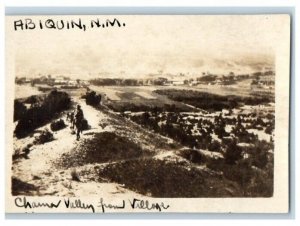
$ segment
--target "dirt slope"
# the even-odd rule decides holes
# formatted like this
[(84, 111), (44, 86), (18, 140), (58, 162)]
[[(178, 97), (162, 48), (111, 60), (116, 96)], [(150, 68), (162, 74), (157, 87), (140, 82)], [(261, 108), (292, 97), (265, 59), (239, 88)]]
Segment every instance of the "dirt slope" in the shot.
[[(85, 116), (90, 126), (89, 130), (83, 132), (81, 139), (78, 142), (69, 125), (65, 128), (54, 133), (55, 140), (41, 145), (35, 145), (31, 148), (27, 158), (22, 158), (13, 162), (13, 174), (16, 186), (15, 194), (33, 195), (78, 196), (87, 196), (96, 195), (105, 197), (116, 196), (124, 196), (133, 195), (136, 197), (142, 196), (134, 192), (124, 188), (123, 184), (110, 183), (106, 178), (99, 178), (99, 169), (103, 166), (117, 161), (111, 161), (99, 163), (96, 162), (91, 164), (87, 162), (81, 165), (71, 164), (63, 164), (67, 156), (70, 161), (76, 156), (81, 155), (83, 148), (95, 139), (95, 134), (99, 134), (112, 133), (125, 138), (137, 145), (143, 150), (153, 152), (148, 156), (153, 156), (165, 158), (175, 157), (172, 153), (177, 149), (170, 150), (175, 144), (169, 139), (150, 133), (139, 126), (105, 109), (99, 110), (85, 104), (83, 100), (77, 98), (72, 101), (81, 105)], [(22, 139), (14, 139), (14, 149), (23, 148), (34, 140), (34, 137), (27, 137)], [(79, 176), (80, 181), (72, 180), (72, 173)], [(50, 123), (45, 126), (38, 129), (41, 130), (48, 128), (50, 131)], [(62, 117), (66, 123), (66, 114)]]

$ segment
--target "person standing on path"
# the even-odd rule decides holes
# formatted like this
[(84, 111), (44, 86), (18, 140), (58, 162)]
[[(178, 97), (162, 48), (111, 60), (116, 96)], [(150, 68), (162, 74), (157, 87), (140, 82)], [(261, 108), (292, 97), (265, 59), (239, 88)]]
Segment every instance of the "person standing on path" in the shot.
[(82, 132), (82, 126), (84, 118), (83, 112), (80, 105), (77, 105), (77, 108), (75, 114), (75, 119), (76, 133), (77, 139), (78, 141), (80, 137), (80, 133)]

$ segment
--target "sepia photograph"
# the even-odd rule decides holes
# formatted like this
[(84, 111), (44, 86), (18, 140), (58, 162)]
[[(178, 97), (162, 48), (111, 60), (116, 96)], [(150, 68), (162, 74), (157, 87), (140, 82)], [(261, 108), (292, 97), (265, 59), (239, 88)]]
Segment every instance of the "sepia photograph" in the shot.
[(288, 154), (290, 19), (287, 15), (110, 15), (74, 16), (6, 16), (6, 73), (8, 82), (6, 86), (7, 184), (7, 212), (133, 212), (240, 212), (285, 212), (288, 208)]

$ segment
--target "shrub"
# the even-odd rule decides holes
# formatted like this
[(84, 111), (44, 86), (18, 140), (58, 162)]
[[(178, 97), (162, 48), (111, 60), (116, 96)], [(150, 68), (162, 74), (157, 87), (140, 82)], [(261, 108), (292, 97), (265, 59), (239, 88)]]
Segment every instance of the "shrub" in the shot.
[(265, 130), (265, 134), (266, 133), (271, 135), (275, 128), (274, 124), (271, 124), (267, 126)]
[(99, 94), (97, 95), (95, 91), (90, 91), (92, 92), (87, 92), (85, 96), (86, 102), (86, 104), (93, 106), (96, 106), (100, 104), (101, 99), (101, 95)]
[(229, 134), (225, 131), (225, 127), (222, 125), (219, 124), (215, 125), (215, 126), (214, 130), (216, 134), (216, 136), (217, 134), (219, 139), (220, 137), (220, 139), (224, 137), (224, 136), (228, 136)]
[(16, 121), (23, 117), (26, 113), (27, 109), (25, 105), (21, 102), (19, 100), (15, 100), (14, 103), (14, 119), (12, 120)]
[(213, 141), (210, 143), (209, 142), (208, 149), (209, 151), (220, 152), (221, 150), (221, 143), (215, 140)]
[(80, 178), (78, 173), (77, 173), (76, 169), (73, 169), (71, 172), (71, 179), (74, 181), (80, 182)]
[(269, 150), (273, 150), (274, 148), (273, 144), (265, 141), (264, 140), (262, 141), (258, 141), (254, 144), (255, 146), (252, 151), (252, 153), (251, 158), (253, 162), (252, 164), (257, 167), (261, 169), (264, 169), (268, 163), (269, 162), (268, 155)]
[(43, 130), (45, 131), (42, 131), (40, 135), (35, 138), (34, 144), (43, 144), (47, 142), (49, 142), (53, 140), (54, 140), (53, 134), (47, 129)]
[(54, 90), (54, 91), (50, 92), (42, 101), (41, 99), (39, 104), (36, 104), (30, 108), (21, 116), (17, 125), (14, 132), (17, 138), (21, 138), (26, 136), (35, 129), (46, 124), (58, 113), (69, 108), (71, 104), (71, 101), (67, 93)]
[(52, 131), (57, 131), (62, 129), (66, 127), (66, 126), (63, 120), (61, 119), (56, 121), (55, 121), (50, 124), (50, 127)]
[(237, 146), (237, 142), (235, 139), (228, 144), (226, 151), (224, 155), (226, 163), (231, 165), (236, 163), (236, 162), (242, 158), (242, 151), (241, 147)]

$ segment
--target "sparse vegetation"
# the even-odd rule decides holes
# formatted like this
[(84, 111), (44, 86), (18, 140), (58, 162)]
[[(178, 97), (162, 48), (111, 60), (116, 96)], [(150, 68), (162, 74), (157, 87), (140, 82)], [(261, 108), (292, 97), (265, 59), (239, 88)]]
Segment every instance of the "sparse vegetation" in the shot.
[[(171, 138), (190, 148), (176, 153), (191, 163), (198, 165), (204, 165), (216, 172), (222, 173), (225, 180), (231, 181), (237, 184), (241, 193), (240, 196), (269, 197), (273, 195), (273, 179), (268, 172), (272, 166), (272, 161), (270, 151), (274, 149), (273, 143), (273, 139), (262, 140), (250, 130), (262, 131), (259, 133), (264, 133), (267, 127), (270, 133), (265, 133), (265, 137), (269, 134), (273, 134), (274, 130), (274, 117), (267, 111), (266, 113), (254, 111), (249, 113), (244, 113), (243, 110), (235, 110), (234, 114), (232, 109), (229, 113), (215, 112), (213, 114), (209, 113), (163, 112), (146, 112), (133, 113), (129, 112), (122, 115), (126, 117), (148, 129), (155, 132)], [(200, 151), (213, 152), (218, 155), (217, 159), (205, 155)], [(260, 182), (262, 187), (267, 187), (265, 191), (259, 190)], [(260, 179), (265, 177), (265, 181)]]

